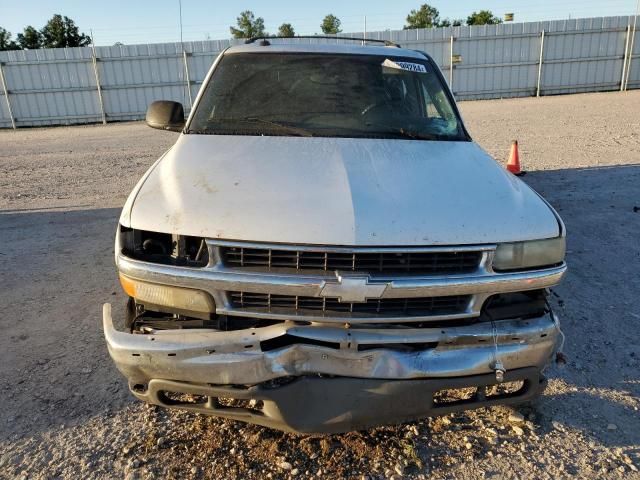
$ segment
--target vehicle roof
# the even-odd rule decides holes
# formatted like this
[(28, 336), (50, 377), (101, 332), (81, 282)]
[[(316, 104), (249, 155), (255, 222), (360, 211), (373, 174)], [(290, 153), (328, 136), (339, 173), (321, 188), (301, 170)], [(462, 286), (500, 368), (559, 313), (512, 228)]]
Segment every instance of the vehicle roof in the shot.
[(269, 39), (270, 45), (266, 46), (262, 46), (257, 42), (255, 43), (233, 46), (226, 50), (224, 54), (247, 53), (272, 53), (276, 52), (281, 53), (285, 52), (302, 53), (324, 53), (383, 56), (394, 56), (414, 58), (424, 60), (425, 58), (423, 54), (413, 50), (391, 46), (385, 46), (381, 44), (372, 44), (362, 45), (355, 42), (351, 44), (321, 43), (300, 43), (303, 41), (287, 42), (283, 39), (279, 40), (275, 39)]

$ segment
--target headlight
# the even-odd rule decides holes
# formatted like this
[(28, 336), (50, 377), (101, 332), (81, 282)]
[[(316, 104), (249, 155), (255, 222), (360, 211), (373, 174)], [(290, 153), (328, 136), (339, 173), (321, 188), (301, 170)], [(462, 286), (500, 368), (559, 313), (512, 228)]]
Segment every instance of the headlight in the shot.
[(135, 298), (138, 302), (167, 307), (194, 312), (215, 312), (215, 303), (209, 294), (199, 290), (155, 284), (132, 279), (120, 274), (120, 282), (125, 292), (131, 297)]
[(556, 237), (558, 238), (522, 242), (499, 244), (495, 252), (493, 267), (496, 270), (510, 270), (553, 265), (563, 262), (565, 255), (565, 237)]

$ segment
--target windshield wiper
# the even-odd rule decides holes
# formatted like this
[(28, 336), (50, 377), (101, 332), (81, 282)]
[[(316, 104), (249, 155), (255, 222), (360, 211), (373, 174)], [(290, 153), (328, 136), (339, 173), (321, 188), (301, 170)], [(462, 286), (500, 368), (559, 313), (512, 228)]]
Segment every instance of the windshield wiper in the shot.
[(305, 129), (289, 125), (266, 119), (258, 117), (244, 117), (242, 120), (249, 122), (257, 122), (267, 124), (274, 127), (278, 128), (303, 136), (310, 137), (314, 135), (311, 132)]
[(437, 140), (439, 135), (434, 134), (430, 134), (412, 131), (410, 130), (406, 130), (402, 128), (392, 129), (391, 132), (406, 138), (421, 140)]
[(408, 138), (416, 140), (436, 140), (440, 139), (441, 135), (425, 133), (405, 129), (401, 127), (395, 127), (388, 125), (369, 123), (367, 123), (367, 126), (371, 126), (380, 127), (386, 130), (376, 130), (369, 133), (382, 134), (390, 134), (397, 135), (404, 138)]
[(223, 124), (227, 122), (232, 123), (262, 123), (283, 131), (286, 131), (298, 136), (312, 137), (314, 135), (310, 131), (297, 127), (258, 117), (247, 117), (237, 118), (230, 117), (226, 118), (216, 118), (212, 120), (217, 124), (205, 129), (193, 130), (188, 131), (187, 133), (202, 134), (206, 134), (210, 132), (215, 132), (217, 133), (228, 128)]

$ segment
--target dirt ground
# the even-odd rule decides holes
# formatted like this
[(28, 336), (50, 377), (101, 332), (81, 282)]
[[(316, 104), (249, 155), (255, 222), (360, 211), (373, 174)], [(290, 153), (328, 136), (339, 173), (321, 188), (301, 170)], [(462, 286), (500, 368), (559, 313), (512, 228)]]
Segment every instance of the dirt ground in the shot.
[(140, 123), (0, 131), (0, 446), (0, 478), (345, 478), (614, 478), (640, 478), (640, 208), (640, 91), (462, 103), (461, 109), (473, 137), (496, 158), (505, 160), (512, 138), (520, 141), (522, 161), (530, 173), (524, 178), (556, 207), (567, 223), (569, 273), (563, 284), (554, 289), (553, 303), (564, 324), (568, 364), (551, 366), (549, 387), (536, 409), (521, 409), (522, 419), (506, 408), (494, 408), (357, 433), (327, 437), (298, 437), (261, 428), (192, 414), (160, 410), (134, 401), (109, 358), (101, 330), (101, 304), (112, 301), (119, 312), (124, 301), (113, 266), (113, 237), (121, 205), (139, 177), (176, 138), (175, 134), (151, 130)]

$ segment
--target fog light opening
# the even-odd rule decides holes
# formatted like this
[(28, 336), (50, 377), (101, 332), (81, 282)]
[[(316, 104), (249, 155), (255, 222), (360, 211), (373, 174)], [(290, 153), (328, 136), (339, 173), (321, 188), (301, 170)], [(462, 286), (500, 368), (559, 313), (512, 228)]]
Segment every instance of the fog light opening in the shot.
[(137, 384), (133, 384), (131, 387), (131, 389), (134, 393), (143, 394), (147, 391), (147, 386), (146, 384), (138, 383)]
[(515, 381), (506, 382), (499, 384), (492, 385), (487, 387), (487, 398), (489, 399), (506, 396), (510, 396), (517, 395), (523, 393), (526, 389), (525, 381), (519, 380)]
[(159, 399), (164, 405), (173, 406), (203, 405), (207, 404), (209, 397), (205, 395), (171, 391), (161, 391), (159, 394)]
[(477, 391), (477, 387), (466, 387), (464, 388), (457, 388), (438, 390), (433, 397), (433, 401), (435, 405), (440, 405), (453, 404), (466, 401), (469, 401), (473, 399)]
[(240, 399), (219, 397), (217, 400), (219, 408), (236, 409), (241, 409), (246, 411), (250, 411), (256, 413), (261, 413), (264, 407), (264, 403), (262, 400), (250, 399)]

